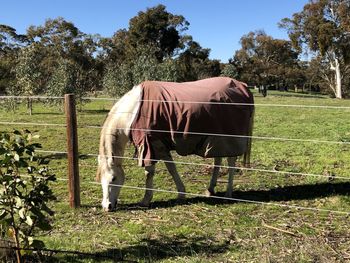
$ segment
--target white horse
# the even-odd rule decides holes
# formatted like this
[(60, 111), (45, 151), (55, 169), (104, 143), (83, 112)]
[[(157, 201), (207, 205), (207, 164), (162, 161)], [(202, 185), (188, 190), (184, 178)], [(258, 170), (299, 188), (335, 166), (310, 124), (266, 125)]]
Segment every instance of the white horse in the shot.
[[(138, 113), (142, 99), (142, 86), (138, 85), (124, 95), (111, 109), (105, 121), (101, 132), (97, 175), (96, 179), (101, 182), (103, 193), (102, 207), (106, 211), (114, 210), (116, 207), (121, 188), (124, 183), (125, 177), (124, 171), (122, 165), (124, 152), (126, 145), (130, 139), (131, 126)], [(185, 187), (178, 173), (170, 153), (170, 150), (165, 147), (157, 148), (159, 160), (163, 160), (176, 185), (179, 200), (185, 198)], [(139, 205), (147, 207), (149, 206), (153, 196), (153, 179), (155, 172), (155, 162), (145, 167), (146, 185), (145, 195)], [(216, 187), (220, 166), (222, 162), (222, 157), (214, 157), (214, 167), (209, 186), (206, 192), (208, 196), (215, 194), (214, 188)], [(228, 157), (228, 181), (226, 189), (226, 197), (232, 197), (233, 185), (234, 168), (237, 157)], [(242, 136), (242, 138), (236, 138), (244, 143), (239, 144), (246, 149), (240, 150), (249, 154), (250, 146), (246, 137)]]

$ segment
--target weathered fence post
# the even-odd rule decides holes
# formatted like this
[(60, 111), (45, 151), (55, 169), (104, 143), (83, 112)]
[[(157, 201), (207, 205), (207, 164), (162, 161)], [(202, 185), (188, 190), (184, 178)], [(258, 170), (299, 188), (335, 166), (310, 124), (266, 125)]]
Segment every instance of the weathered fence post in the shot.
[(76, 111), (74, 94), (65, 94), (65, 110), (67, 130), (67, 140), (68, 166), (69, 188), (69, 200), (71, 208), (75, 208), (80, 207), (80, 182), (79, 178), (78, 147), (77, 124)]

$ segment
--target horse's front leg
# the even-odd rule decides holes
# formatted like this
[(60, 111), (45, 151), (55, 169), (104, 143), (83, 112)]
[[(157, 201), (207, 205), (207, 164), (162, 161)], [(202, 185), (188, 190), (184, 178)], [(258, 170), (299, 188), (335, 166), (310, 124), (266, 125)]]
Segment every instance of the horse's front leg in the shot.
[(174, 181), (175, 182), (178, 193), (178, 199), (184, 199), (185, 197), (185, 187), (177, 171), (176, 166), (170, 154), (170, 152), (168, 155), (162, 158), (165, 162), (165, 164)]
[(225, 196), (229, 198), (233, 197), (232, 196), (233, 188), (233, 180), (235, 169), (235, 165), (237, 157), (229, 157), (227, 158), (228, 162), (228, 167), (229, 165), (228, 171), (229, 175), (228, 176), (228, 180), (226, 192)]
[(212, 175), (209, 186), (206, 192), (206, 195), (209, 196), (215, 195), (215, 188), (217, 183), (217, 179), (219, 174), (220, 166), (222, 162), (222, 158), (220, 157), (215, 157), (214, 160), (214, 166), (213, 170)]
[(150, 165), (152, 166), (146, 166), (145, 169), (146, 183), (146, 187), (145, 194), (142, 201), (138, 204), (141, 206), (148, 207), (153, 197), (153, 179), (155, 171), (155, 165)]

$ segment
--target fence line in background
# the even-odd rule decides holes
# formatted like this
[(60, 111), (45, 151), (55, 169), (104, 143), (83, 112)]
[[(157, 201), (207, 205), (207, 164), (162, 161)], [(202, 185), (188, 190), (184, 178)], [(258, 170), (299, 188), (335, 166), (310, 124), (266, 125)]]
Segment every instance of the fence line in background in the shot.
[[(280, 107), (301, 108), (305, 108), (328, 109), (350, 109), (350, 106), (340, 106), (318, 105), (305, 105), (299, 104), (301, 105), (289, 104), (279, 104), (257, 103), (252, 104), (250, 103), (232, 103), (212, 102), (190, 101), (177, 101), (155, 100), (138, 100), (141, 102), (149, 102), (172, 103), (181, 103), (198, 104), (202, 104), (225, 105), (248, 106), (252, 106), (275, 107)], [(37, 96), (0, 96), (0, 99), (64, 99), (64, 97)], [(112, 101), (116, 101), (120, 98), (106, 98), (86, 97), (82, 97), (83, 100), (97, 100)]]
[(38, 123), (16, 122), (0, 122), (0, 125), (21, 125), (38, 126), (51, 126), (62, 127), (66, 127), (66, 124), (62, 124), (46, 123)]
[[(180, 103), (199, 104), (220, 105), (226, 105), (247, 106), (257, 106), (278, 107), (282, 107), (303, 108), (308, 108), (329, 109), (350, 109), (350, 106), (340, 106), (318, 105), (309, 105), (281, 104), (276, 104), (254, 103), (255, 104), (247, 103), (231, 103), (213, 102), (191, 101), (180, 101), (158, 100), (138, 100), (138, 102), (149, 102), (170, 103)], [(86, 97), (82, 99), (92, 100), (96, 100), (115, 101), (120, 99), (107, 98), (102, 98)]]
[[(118, 130), (126, 130), (137, 131), (152, 132), (167, 133), (196, 135), (207, 136), (227, 137), (240, 138), (249, 138), (253, 139), (270, 140), (287, 141), (302, 142), (319, 143), (340, 144), (350, 144), (350, 141), (339, 141), (319, 140), (309, 139), (287, 138), (275, 137), (261, 136), (257, 136), (237, 135), (225, 134), (207, 133), (195, 132), (173, 131), (175, 130), (169, 131), (165, 130), (147, 129), (131, 128), (125, 127), (121, 127), (123, 128), (118, 128)], [(92, 128), (101, 129), (102, 127), (103, 126), (84, 125), (86, 126), (81, 126), (78, 128)]]
[(0, 96), (0, 99), (62, 99), (63, 101), (64, 97), (65, 96)]

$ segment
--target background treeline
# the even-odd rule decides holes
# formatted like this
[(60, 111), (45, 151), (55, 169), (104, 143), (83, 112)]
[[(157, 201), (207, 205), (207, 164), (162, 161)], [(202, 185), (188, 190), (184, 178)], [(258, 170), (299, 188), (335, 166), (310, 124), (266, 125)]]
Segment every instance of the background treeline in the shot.
[[(228, 63), (222, 63), (218, 60), (208, 58), (211, 50), (203, 47), (186, 32), (190, 24), (183, 16), (169, 13), (162, 4), (141, 12), (129, 21), (129, 27), (118, 31), (111, 37), (104, 37), (82, 33), (73, 23), (62, 18), (48, 19), (44, 25), (29, 27), (24, 35), (18, 34), (15, 29), (8, 25), (0, 25), (0, 94), (15, 95), (38, 95), (60, 96), (66, 93), (73, 92), (79, 96), (102, 91), (112, 96), (119, 96), (135, 85), (146, 79), (171, 81), (190, 81), (215, 76), (224, 75), (239, 79), (253, 86), (266, 86), (271, 89), (287, 90), (320, 91), (341, 98), (350, 94), (349, 54), (350, 50), (350, 1), (320, 0), (308, 3), (301, 12), (281, 21), (280, 26), (287, 29), (291, 40), (274, 39), (263, 31), (250, 32), (241, 37), (241, 49), (235, 52)], [(305, 51), (309, 55), (305, 60)]]

